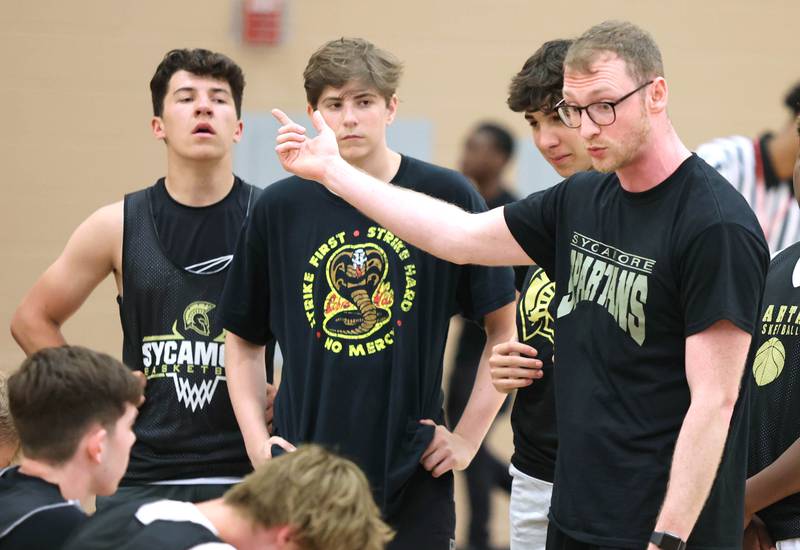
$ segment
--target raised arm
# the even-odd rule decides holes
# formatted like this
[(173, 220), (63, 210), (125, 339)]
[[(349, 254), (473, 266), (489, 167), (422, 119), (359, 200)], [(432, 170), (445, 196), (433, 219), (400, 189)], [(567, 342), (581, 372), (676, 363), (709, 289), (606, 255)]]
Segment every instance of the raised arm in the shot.
[(683, 422), (674, 451), (667, 493), (654, 530), (676, 534), (687, 541), (709, 494), (722, 456), (734, 407), (738, 397), (740, 383), (751, 338), (749, 334), (724, 319), (686, 339), (686, 373), (691, 395), (691, 403)]
[(98, 284), (110, 273), (116, 272), (118, 291), (122, 293), (120, 272), (121, 264), (123, 220), (123, 203), (120, 202), (101, 208), (84, 221), (74, 232), (61, 254), (36, 282), (23, 299), (12, 318), (11, 331), (15, 340), (28, 355), (41, 348), (65, 344), (65, 340), (61, 332), (61, 326), (83, 303)]
[(340, 155), (333, 131), (327, 126), (319, 112), (314, 113), (312, 120), (319, 134), (315, 139), (307, 138), (305, 128), (293, 122), (282, 111), (275, 109), (272, 114), (283, 124), (279, 131), (276, 150), (283, 168), (301, 177), (317, 181), (367, 215), (406, 241), (442, 259), (459, 264), (502, 265), (524, 265), (532, 262), (513, 237), (506, 224), (501, 208), (478, 214), (466, 212), (458, 207), (420, 193), (382, 182), (348, 164)]

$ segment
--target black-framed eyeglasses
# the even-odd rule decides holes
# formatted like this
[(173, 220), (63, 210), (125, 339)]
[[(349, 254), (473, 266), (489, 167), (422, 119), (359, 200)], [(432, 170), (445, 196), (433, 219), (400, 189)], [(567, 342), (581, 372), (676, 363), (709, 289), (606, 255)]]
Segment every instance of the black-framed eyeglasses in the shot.
[(585, 110), (591, 121), (598, 126), (608, 126), (614, 123), (616, 119), (615, 107), (634, 94), (655, 81), (650, 80), (613, 102), (606, 101), (596, 102), (585, 106), (581, 106), (569, 104), (563, 99), (557, 104), (555, 108), (560, 119), (564, 125), (570, 128), (579, 128), (581, 125), (582, 111)]

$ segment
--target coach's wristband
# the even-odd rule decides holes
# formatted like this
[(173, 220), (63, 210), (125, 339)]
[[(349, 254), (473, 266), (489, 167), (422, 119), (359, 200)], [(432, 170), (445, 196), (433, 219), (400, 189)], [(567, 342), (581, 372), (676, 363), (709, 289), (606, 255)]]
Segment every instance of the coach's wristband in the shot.
[(650, 541), (662, 550), (686, 550), (686, 542), (676, 535), (666, 532), (654, 531), (650, 537)]

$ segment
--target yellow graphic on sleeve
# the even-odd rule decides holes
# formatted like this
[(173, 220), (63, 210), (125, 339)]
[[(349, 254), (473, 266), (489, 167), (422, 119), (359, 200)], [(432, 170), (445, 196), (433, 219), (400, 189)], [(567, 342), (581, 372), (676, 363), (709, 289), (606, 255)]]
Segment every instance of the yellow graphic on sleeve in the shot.
[(210, 336), (210, 321), (208, 312), (215, 308), (215, 304), (205, 301), (198, 301), (190, 303), (184, 311), (183, 316), (184, 326), (184, 330), (192, 330), (198, 334), (206, 337)]
[(753, 375), (757, 385), (762, 386), (766, 385), (772, 382), (780, 376), (784, 366), (786, 356), (784, 346), (778, 338), (772, 337), (762, 344), (756, 354), (753, 365)]
[(549, 311), (550, 304), (555, 294), (555, 283), (549, 279), (543, 270), (539, 269), (532, 277), (524, 296), (519, 301), (519, 312), (521, 321), (523, 342), (527, 342), (536, 336), (543, 337), (553, 344), (554, 338), (554, 320)]
[(389, 321), (394, 297), (390, 284), (386, 280), (388, 269), (387, 254), (380, 248), (370, 242), (357, 245), (344, 245), (330, 257), (326, 267), (327, 280), (331, 290), (325, 301), (323, 328), (327, 334), (347, 339), (360, 339), (372, 335)]

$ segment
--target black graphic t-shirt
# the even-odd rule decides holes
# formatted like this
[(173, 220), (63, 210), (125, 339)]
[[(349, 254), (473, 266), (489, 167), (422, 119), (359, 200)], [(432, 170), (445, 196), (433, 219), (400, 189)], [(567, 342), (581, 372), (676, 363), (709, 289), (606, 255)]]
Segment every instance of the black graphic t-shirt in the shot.
[[(769, 256), (758, 222), (742, 197), (714, 170), (694, 154), (658, 186), (642, 193), (625, 192), (615, 174), (580, 173), (556, 186), (505, 207), (505, 219), (516, 240), (536, 263), (555, 276), (556, 407), (558, 423), (558, 453), (550, 519), (565, 533), (588, 544), (636, 548), (646, 546), (666, 490), (675, 443), (690, 402), (685, 366), (685, 339), (723, 319), (750, 333), (754, 327)], [(688, 542), (698, 548), (739, 548), (741, 541), (741, 525), (746, 454), (746, 399), (740, 398), (734, 412), (722, 462), (710, 495)]]
[[(292, 177), (268, 186), (255, 206), (249, 225), (239, 243), (220, 307), (226, 329), (252, 342), (262, 343), (274, 335), (284, 355), (284, 368), (275, 407), (275, 432), (293, 443), (312, 442), (323, 444), (354, 460), (365, 472), (384, 511), (392, 512), (405, 483), (418, 467), (419, 458), (432, 438), (433, 429), (418, 422), (423, 418), (442, 423), (442, 363), (450, 316), (458, 313), (476, 319), (515, 300), (511, 269), (454, 265), (412, 247), (316, 183)], [(392, 183), (437, 197), (472, 211), (485, 210), (484, 202), (469, 183), (455, 172), (404, 156)]]
[[(767, 278), (760, 318), (754, 334), (755, 354), (748, 368), (748, 377), (752, 386), (751, 399), (750, 447), (748, 467), (748, 476), (754, 475), (771, 464), (800, 437), (800, 242), (783, 251), (772, 261)], [(786, 540), (800, 537), (800, 493), (796, 493), (758, 512), (758, 516), (765, 522), (774, 540)]]
[[(123, 267), (123, 296), (118, 301), (123, 334), (123, 361), (131, 368), (143, 372), (147, 379), (145, 398), (134, 427), (137, 439), (131, 451), (129, 466), (121, 484), (127, 485), (195, 478), (241, 476), (249, 472), (251, 468), (227, 392), (225, 365), (224, 334), (217, 307), (237, 239), (259, 190), (237, 179), (231, 192), (222, 201), (203, 208), (185, 208), (168, 197), (162, 180), (150, 187), (125, 196), (124, 204)], [(212, 238), (206, 219), (218, 222), (217, 235)], [(202, 252), (205, 237), (213, 243), (206, 255)]]
[(555, 293), (555, 285), (541, 267), (533, 265), (528, 269), (520, 287), (520, 298), (517, 305), (516, 320), (518, 340), (535, 348), (538, 353), (537, 358), (543, 362), (543, 377), (534, 381), (530, 386), (518, 389), (511, 415), (511, 420), (514, 442), (514, 452), (510, 461), (518, 470), (536, 479), (553, 482), (558, 441), (556, 430), (556, 413), (555, 408), (553, 351), (555, 322), (552, 306)]

